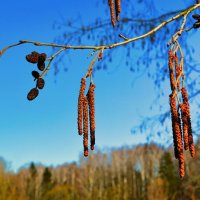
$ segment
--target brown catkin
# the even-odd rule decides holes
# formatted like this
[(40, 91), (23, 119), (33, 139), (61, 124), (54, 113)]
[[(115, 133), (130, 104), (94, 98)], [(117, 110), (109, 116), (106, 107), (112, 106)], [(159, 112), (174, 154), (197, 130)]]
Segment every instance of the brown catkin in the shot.
[[(175, 158), (178, 158), (178, 151), (177, 144), (177, 140), (175, 132), (175, 122), (174, 118), (175, 114), (173, 113), (176, 113), (176, 99), (171, 95), (170, 94), (169, 99), (171, 114), (172, 128), (173, 136), (174, 148), (174, 152)], [(175, 108), (174, 110), (174, 106), (175, 104)]]
[(95, 98), (94, 94), (95, 86), (94, 84), (90, 84), (89, 90), (87, 95), (89, 106), (89, 110), (90, 126), (90, 146), (91, 150), (94, 150), (95, 140)]
[(189, 147), (188, 132), (189, 128), (188, 125), (188, 121), (186, 111), (187, 113), (187, 105), (185, 104), (181, 104), (179, 105), (181, 109), (181, 112), (182, 124), (183, 132), (184, 144), (184, 148), (186, 151)]
[(88, 102), (87, 97), (84, 97), (83, 102), (83, 134), (84, 132), (83, 138), (84, 154), (85, 157), (89, 156), (88, 155)]
[(121, 11), (121, 0), (115, 0), (115, 5), (116, 17), (117, 21), (120, 21), (120, 16), (119, 15)]
[(185, 174), (185, 170), (184, 161), (184, 156), (183, 151), (179, 156), (179, 174), (181, 178), (183, 178)]
[(170, 78), (171, 90), (174, 91), (176, 86), (175, 85), (174, 70), (173, 66), (174, 56), (171, 50), (169, 50), (168, 53), (168, 62), (169, 72)]
[[(179, 139), (179, 141), (181, 137), (178, 136), (181, 134), (178, 133), (180, 129), (180, 127), (177, 120), (178, 116), (177, 114), (176, 101), (175, 97), (172, 96), (174, 95), (170, 95), (169, 98), (170, 105), (171, 115), (172, 126), (173, 138), (174, 148), (174, 152), (175, 158), (179, 159), (177, 158), (179, 157), (178, 142), (178, 137)], [(178, 123), (178, 127), (177, 125)]]
[(182, 88), (181, 90), (183, 102), (185, 105), (185, 115), (187, 119), (188, 133), (188, 138), (189, 148), (191, 156), (192, 157), (196, 156), (195, 155), (195, 150), (193, 140), (192, 128), (191, 124), (190, 109), (188, 98), (187, 88), (186, 90), (186, 88)]
[(178, 91), (180, 91), (181, 90), (180, 85), (180, 76), (178, 80), (178, 76), (180, 75), (180, 66), (178, 64), (178, 58), (176, 53), (175, 55), (175, 59), (174, 57), (175, 65), (175, 70), (176, 74), (177, 86)]
[(174, 149), (175, 157), (178, 159), (179, 163), (179, 174), (181, 178), (183, 177), (185, 173), (184, 168), (184, 156), (183, 151), (182, 136), (181, 132), (180, 117), (179, 113), (176, 106), (176, 100), (174, 96), (172, 95), (170, 95), (170, 104), (171, 110), (172, 126), (174, 142)]
[(79, 135), (82, 135), (83, 129), (83, 110), (84, 94), (86, 86), (86, 79), (84, 78), (81, 79), (81, 84), (79, 93), (78, 102), (78, 121), (77, 119), (78, 123), (78, 131)]
[(109, 5), (110, 9), (110, 10), (111, 21), (114, 28), (116, 26), (115, 17), (115, 9), (114, 0), (108, 0)]

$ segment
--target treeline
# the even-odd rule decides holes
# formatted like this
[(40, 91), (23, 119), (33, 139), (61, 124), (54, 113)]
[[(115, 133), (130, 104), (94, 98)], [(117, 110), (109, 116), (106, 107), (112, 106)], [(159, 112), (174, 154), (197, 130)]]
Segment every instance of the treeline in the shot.
[(200, 153), (198, 147), (200, 143), (199, 141), (196, 146), (196, 150), (197, 154), (195, 159), (191, 159), (186, 153), (186, 174), (182, 181), (179, 177), (177, 160), (174, 160), (173, 149), (164, 149), (154, 144), (137, 146), (132, 148), (126, 147), (118, 149), (113, 149), (105, 152), (99, 151), (90, 155), (87, 159), (81, 157), (78, 163), (65, 164), (61, 166), (53, 167), (47, 167), (36, 165), (32, 162), (28, 168), (22, 169), (16, 173), (6, 171), (4, 164), (2, 162), (0, 169), (0, 200), (113, 200), (188, 200), (200, 199)]

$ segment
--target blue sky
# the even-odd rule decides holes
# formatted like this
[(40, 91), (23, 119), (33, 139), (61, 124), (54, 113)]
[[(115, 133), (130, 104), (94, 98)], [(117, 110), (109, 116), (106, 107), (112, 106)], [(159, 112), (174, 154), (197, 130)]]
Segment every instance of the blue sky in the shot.
[[(21, 166), (32, 161), (42, 163), (48, 165), (57, 165), (66, 162), (77, 161), (80, 155), (83, 151), (82, 142), (82, 137), (78, 136), (77, 131), (77, 101), (80, 84), (80, 80), (85, 73), (91, 60), (86, 58), (91, 51), (83, 51), (79, 50), (70, 52), (71, 62), (65, 64), (69, 69), (67, 73), (59, 73), (55, 80), (52, 69), (45, 78), (46, 85), (36, 100), (32, 102), (27, 101), (26, 97), (27, 93), (34, 85), (31, 72), (35, 67), (25, 61), (25, 56), (32, 51), (36, 50), (40, 52), (45, 52), (50, 56), (51, 48), (35, 47), (29, 44), (13, 48), (6, 52), (0, 60), (0, 68), (1, 80), (0, 89), (1, 93), (0, 106), (1, 113), (0, 118), (0, 155), (10, 162), (12, 169), (16, 170)], [(123, 145), (131, 145), (144, 142), (144, 138), (140, 135), (135, 136), (131, 134), (131, 128), (140, 121), (140, 115), (148, 115), (155, 114), (150, 111), (149, 107), (156, 95), (152, 82), (144, 77), (143, 77), (136, 82), (137, 86), (132, 86), (133, 77), (127, 68), (121, 67), (116, 70), (100, 71), (96, 73), (94, 80), (96, 87), (96, 142), (98, 148), (113, 147), (119, 147)], [(18, 1), (9, 0), (1, 2), (0, 13), (0, 24), (1, 28), (0, 37), (0, 49), (19, 40), (24, 39), (45, 42), (52, 42), (58, 32), (54, 31), (52, 28), (53, 23), (62, 15), (67, 19), (74, 19), (80, 14), (85, 23), (94, 19), (103, 13), (106, 8), (105, 5), (96, 6), (95, 1), (85, 1), (83, 5), (82, 0), (74, 1), (69, 1), (59, 0), (55, 2), (45, 0), (41, 1), (37, 0), (28, 2), (24, 0)], [(111, 68), (116, 64), (113, 61)]]

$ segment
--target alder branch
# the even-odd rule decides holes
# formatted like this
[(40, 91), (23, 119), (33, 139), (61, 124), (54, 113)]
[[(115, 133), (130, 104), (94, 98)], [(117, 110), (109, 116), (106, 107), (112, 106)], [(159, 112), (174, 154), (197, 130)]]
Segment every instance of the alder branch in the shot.
[[(113, 48), (133, 42), (147, 37), (156, 32), (169, 23), (178, 19), (181, 17), (187, 16), (187, 15), (193, 11), (198, 8), (200, 8), (200, 3), (198, 4), (196, 4), (182, 11), (178, 14), (175, 16), (174, 16), (166, 21), (162, 22), (161, 24), (144, 34), (136, 37), (130, 38), (131, 39), (126, 38), (126, 40), (122, 42), (119, 42), (112, 44), (97, 46), (77, 46), (65, 45), (50, 43), (46, 43), (34, 41), (26, 40), (21, 40), (16, 44), (11, 45), (6, 47), (0, 52), (0, 56), (2, 56), (3, 53), (10, 48), (23, 44), (29, 43), (38, 46), (49, 46), (54, 47), (63, 48), (63, 50), (70, 49), (91, 49), (96, 51), (98, 50), (105, 49), (109, 49)], [(58, 55), (57, 53), (56, 55)]]

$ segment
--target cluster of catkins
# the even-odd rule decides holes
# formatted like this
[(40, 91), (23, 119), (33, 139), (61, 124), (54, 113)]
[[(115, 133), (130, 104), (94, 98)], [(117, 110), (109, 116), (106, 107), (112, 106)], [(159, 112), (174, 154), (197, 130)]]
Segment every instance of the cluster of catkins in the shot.
[[(32, 76), (34, 77), (34, 81), (37, 80), (36, 82), (36, 86), (30, 90), (28, 94), (27, 95), (27, 99), (31, 101), (31, 100), (35, 99), (38, 95), (39, 94), (39, 90), (37, 89), (43, 89), (45, 82), (43, 78), (41, 78), (39, 72), (34, 70), (33, 72), (32, 70)], [(46, 68), (45, 67), (46, 54), (44, 53), (39, 54), (39, 53), (34, 51), (26, 56), (26, 60), (31, 63), (36, 64), (37, 62), (37, 66), (40, 71), (42, 71)]]
[(94, 97), (94, 93), (95, 85), (92, 83), (90, 83), (89, 89), (86, 96), (84, 95), (86, 87), (86, 79), (84, 78), (81, 79), (81, 84), (79, 93), (78, 104), (78, 131), (79, 135), (83, 135), (83, 136), (84, 156), (88, 156), (88, 123), (90, 123), (90, 149), (93, 150), (94, 150), (95, 140), (95, 114)]
[[(172, 94), (170, 94), (169, 99), (171, 111), (172, 128), (173, 134), (174, 150), (175, 158), (178, 159), (179, 163), (179, 173), (181, 178), (184, 177), (185, 173), (184, 158), (183, 147), (186, 151), (187, 150), (189, 149), (191, 156), (194, 157), (195, 155), (195, 149), (194, 147), (192, 131), (190, 113), (190, 108), (188, 100), (188, 96), (187, 89), (183, 86), (183, 82), (182, 84), (182, 88), (181, 89), (180, 82), (180, 78), (184, 79), (183, 75), (183, 71), (182, 66), (180, 66), (178, 62), (178, 58), (177, 53), (173, 54), (172, 50), (169, 50), (168, 55), (169, 60), (168, 64), (169, 64), (170, 79)], [(181, 93), (181, 97), (182, 101), (178, 100), (177, 101), (179, 92)]]
[(121, 11), (121, 3), (120, 1), (122, 0), (108, 0), (108, 2), (110, 9), (110, 11), (111, 21), (114, 28), (116, 25), (116, 20), (118, 21), (120, 20), (120, 16), (119, 15)]

